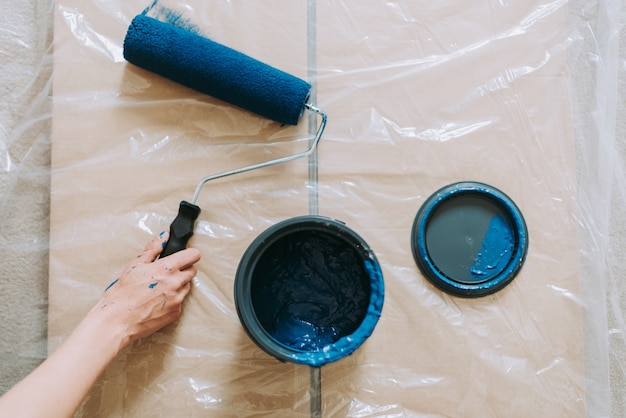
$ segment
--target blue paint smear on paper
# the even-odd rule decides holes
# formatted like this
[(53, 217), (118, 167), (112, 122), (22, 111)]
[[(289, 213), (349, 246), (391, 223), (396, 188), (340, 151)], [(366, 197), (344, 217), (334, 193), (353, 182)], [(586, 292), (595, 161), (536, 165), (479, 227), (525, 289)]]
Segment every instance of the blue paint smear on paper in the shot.
[(482, 242), (482, 247), (479, 251), (470, 270), (471, 277), (477, 280), (487, 280), (492, 278), (505, 269), (511, 258), (514, 248), (514, 236), (513, 231), (510, 225), (504, 217), (500, 215), (496, 215), (491, 220)]
[(304, 351), (319, 351), (356, 330), (367, 313), (370, 293), (370, 283), (369, 276), (362, 258), (354, 248), (334, 236), (315, 232), (298, 232), (290, 235), (272, 245), (258, 262), (252, 286), (252, 300), (256, 314), (265, 330), (278, 342), (291, 348)]

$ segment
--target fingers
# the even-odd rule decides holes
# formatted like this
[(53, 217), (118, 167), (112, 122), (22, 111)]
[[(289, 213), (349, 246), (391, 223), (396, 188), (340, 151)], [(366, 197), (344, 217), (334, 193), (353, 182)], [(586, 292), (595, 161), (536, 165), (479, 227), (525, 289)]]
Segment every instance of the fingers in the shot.
[[(163, 250), (168, 238), (168, 234), (163, 232), (148, 243), (145, 247), (142, 253), (129, 263), (119, 278), (125, 283), (134, 283), (139, 284), (147, 281), (151, 289), (157, 286), (158, 282), (163, 282), (170, 289), (177, 290), (192, 280), (198, 271), (194, 265), (201, 259), (200, 253), (197, 249), (189, 248), (175, 253), (163, 258), (156, 260)], [(107, 291), (111, 286), (110, 284)]]
[(193, 248), (187, 248), (187, 249), (174, 253), (158, 261), (162, 263), (169, 269), (174, 270), (178, 270), (182, 271), (187, 269), (191, 267), (201, 259), (201, 254), (197, 249)]
[(150, 318), (145, 324), (140, 331), (137, 332), (136, 338), (142, 335), (146, 336), (179, 319), (182, 314), (183, 302), (190, 292), (192, 283), (188, 282), (177, 291), (166, 294), (161, 294), (158, 301), (155, 301), (154, 307), (150, 311)]
[[(169, 268), (179, 270), (184, 270), (190, 267), (201, 259), (199, 250), (188, 248), (184, 250), (179, 251), (164, 258)], [(169, 233), (163, 231), (146, 245), (142, 253), (137, 257), (138, 261), (146, 263), (154, 262), (162, 252), (169, 238)]]
[(197, 273), (195, 266), (190, 267), (181, 271), (171, 273), (164, 279), (164, 283), (166, 287), (177, 292), (181, 292), (184, 287), (188, 286), (190, 290), (192, 280), (193, 280)]
[(197, 273), (196, 263), (201, 259), (200, 253), (197, 249), (189, 248), (159, 259), (169, 234), (162, 233), (147, 244), (142, 253), (130, 262), (116, 280), (105, 291), (101, 301), (93, 311), (95, 315), (104, 315), (108, 323), (118, 324), (123, 330), (123, 346), (140, 337), (149, 335), (180, 317), (183, 305), (192, 288), (192, 281)]
[(191, 283), (192, 282), (188, 281), (180, 288), (175, 299), (175, 303), (176, 302), (178, 306), (177, 310), (181, 310), (182, 306), (182, 304), (185, 299), (189, 294), (191, 290)]
[(137, 261), (145, 263), (150, 263), (156, 260), (161, 253), (169, 237), (168, 232), (164, 231), (150, 241), (145, 247), (141, 254), (137, 257)]

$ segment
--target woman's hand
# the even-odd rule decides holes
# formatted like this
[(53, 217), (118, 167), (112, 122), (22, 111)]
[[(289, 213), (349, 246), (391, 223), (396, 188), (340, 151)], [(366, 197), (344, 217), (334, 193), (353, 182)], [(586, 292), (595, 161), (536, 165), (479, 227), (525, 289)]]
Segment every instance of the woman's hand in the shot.
[(0, 417), (37, 417), (60, 418), (71, 417), (77, 409), (98, 377), (121, 350), (133, 341), (151, 334), (180, 317), (182, 304), (191, 287), (191, 281), (196, 273), (195, 263), (200, 260), (200, 253), (194, 249), (186, 249), (158, 260), (168, 236), (162, 234), (147, 244), (142, 253), (127, 265), (120, 276), (106, 290), (98, 303), (88, 313), (72, 333), (54, 353), (24, 379), (0, 398)]
[(147, 244), (142, 253), (125, 267), (121, 274), (105, 291), (101, 299), (85, 318), (88, 322), (92, 318), (99, 318), (96, 322), (104, 320), (107, 326), (119, 332), (120, 342), (119, 351), (133, 341), (147, 336), (178, 319), (181, 315), (183, 302), (191, 288), (191, 281), (197, 273), (195, 265), (201, 258), (198, 250), (189, 248), (160, 259), (158, 259), (167, 241), (167, 234), (163, 233)]

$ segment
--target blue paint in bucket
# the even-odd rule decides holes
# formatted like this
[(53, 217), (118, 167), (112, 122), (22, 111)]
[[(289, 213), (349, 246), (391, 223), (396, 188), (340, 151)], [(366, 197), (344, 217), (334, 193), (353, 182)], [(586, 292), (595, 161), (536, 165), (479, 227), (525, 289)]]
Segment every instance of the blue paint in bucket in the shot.
[(465, 297), (477, 297), (491, 294), (501, 289), (510, 283), (520, 270), (525, 260), (528, 247), (528, 231), (520, 210), (510, 198), (498, 189), (483, 183), (473, 182), (458, 182), (442, 188), (429, 197), (419, 210), (414, 223), (411, 238), (413, 255), (418, 266), (424, 275), (433, 285), (453, 295)]
[(362, 238), (338, 221), (318, 216), (303, 216), (284, 221), (263, 232), (250, 246), (242, 258), (235, 278), (235, 302), (242, 325), (253, 341), (262, 349), (280, 360), (318, 366), (337, 360), (351, 354), (371, 335), (381, 314), (384, 296), (384, 287), (382, 273), (374, 254)]

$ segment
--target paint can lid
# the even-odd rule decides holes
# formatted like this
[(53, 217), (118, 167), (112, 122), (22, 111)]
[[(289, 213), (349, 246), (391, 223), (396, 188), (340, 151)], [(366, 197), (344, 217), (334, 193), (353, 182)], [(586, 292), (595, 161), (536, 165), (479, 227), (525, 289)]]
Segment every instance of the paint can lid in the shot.
[(419, 210), (414, 221), (411, 236), (411, 245), (414, 258), (420, 270), (433, 285), (450, 294), (463, 297), (479, 297), (491, 294), (501, 289), (510, 283), (520, 270), (525, 260), (528, 248), (528, 231), (523, 217), (519, 209), (511, 199), (501, 191), (484, 183), (466, 181), (452, 184), (438, 190), (425, 201)]

